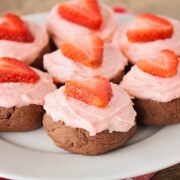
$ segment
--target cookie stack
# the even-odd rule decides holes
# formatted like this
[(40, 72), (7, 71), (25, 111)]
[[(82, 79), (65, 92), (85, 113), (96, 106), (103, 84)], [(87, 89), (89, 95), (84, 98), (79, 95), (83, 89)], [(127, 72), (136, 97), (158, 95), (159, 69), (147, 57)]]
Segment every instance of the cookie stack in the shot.
[(43, 122), (44, 129), (57, 146), (71, 152), (86, 155), (93, 155), (102, 154), (122, 146), (135, 135), (137, 124), (152, 125), (166, 125), (180, 122), (180, 100), (179, 70), (180, 38), (179, 34), (180, 22), (169, 18), (150, 14), (142, 14), (135, 17), (133, 21), (123, 25), (119, 24), (111, 8), (96, 0), (74, 0), (56, 5), (52, 10), (47, 19), (45, 29), (32, 22), (26, 21), (14, 14), (7, 14), (1, 18), (0, 27), (0, 131), (27, 131), (39, 128)]

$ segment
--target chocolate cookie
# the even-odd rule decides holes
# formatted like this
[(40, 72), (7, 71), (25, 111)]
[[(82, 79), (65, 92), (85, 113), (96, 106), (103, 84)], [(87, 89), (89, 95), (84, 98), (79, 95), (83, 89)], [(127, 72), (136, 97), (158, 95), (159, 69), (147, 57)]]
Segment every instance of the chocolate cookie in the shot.
[(80, 128), (72, 128), (67, 126), (61, 121), (56, 122), (52, 120), (52, 118), (46, 114), (45, 113), (43, 120), (43, 124), (44, 128), (47, 133), (57, 146), (71, 152), (80, 154), (89, 155), (95, 155), (102, 154), (109, 151), (116, 149), (123, 145), (131, 138), (132, 138), (135, 133), (136, 129), (136, 126), (132, 127), (128, 132), (115, 132), (109, 133), (109, 131), (104, 131), (94, 136), (90, 136), (88, 131), (85, 130)]
[(56, 46), (52, 38), (50, 36), (50, 46), (51, 52), (56, 51), (59, 47)]
[(117, 84), (119, 84), (121, 81), (125, 73), (124, 71), (119, 73), (116, 75), (116, 76), (111, 79), (110, 78), (110, 82)]
[(139, 99), (135, 99), (134, 102), (135, 105), (134, 108), (136, 110), (137, 114), (137, 121), (145, 125), (157, 125), (155, 126), (167, 125), (171, 124), (180, 123), (180, 97), (169, 102), (164, 103), (158, 102), (152, 100), (146, 99), (148, 100)]
[(40, 70), (43, 70), (44, 72), (43, 61), (43, 56), (48, 53), (50, 53), (51, 49), (49, 44), (43, 48), (36, 59), (32, 64), (29, 65), (33, 67), (34, 67)]
[(0, 107), (0, 132), (20, 132), (33, 130), (38, 128), (41, 127), (42, 123), (43, 116), (44, 112), (43, 107), (39, 105), (28, 105), (30, 106), (16, 107), (8, 108)]

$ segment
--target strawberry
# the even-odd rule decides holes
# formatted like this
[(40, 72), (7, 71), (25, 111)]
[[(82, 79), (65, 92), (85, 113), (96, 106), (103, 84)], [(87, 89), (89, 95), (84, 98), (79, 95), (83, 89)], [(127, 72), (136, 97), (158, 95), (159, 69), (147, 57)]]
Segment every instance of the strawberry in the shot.
[(176, 74), (177, 72), (179, 61), (178, 57), (173, 51), (169, 50), (162, 50), (157, 54), (155, 58), (147, 59), (143, 59), (137, 62), (137, 66), (143, 71), (155, 76), (157, 76), (165, 78), (170, 77)]
[(115, 13), (123, 13), (121, 14), (125, 13), (128, 13), (128, 10), (122, 7), (118, 6), (116, 7), (113, 8), (113, 9)]
[(71, 42), (66, 41), (61, 44), (60, 47), (61, 51), (64, 55), (65, 56), (74, 61), (82, 64), (88, 67), (95, 68), (99, 67), (101, 65), (102, 61), (103, 51), (104, 47), (104, 43), (102, 39), (98, 36), (94, 35), (92, 35), (85, 37), (83, 40), (82, 45), (75, 44)]
[(102, 23), (102, 17), (99, 6), (97, 0), (79, 0), (79, 3), (77, 4), (69, 4), (65, 3), (60, 5), (58, 9), (58, 13), (65, 19), (74, 23), (84, 26), (88, 28), (95, 29), (93, 30), (99, 29)]
[(5, 15), (0, 19), (0, 39), (3, 40), (9, 40), (19, 42), (24, 42), (29, 43), (34, 41), (33, 35), (31, 33), (28, 29), (26, 25), (20, 17), (14, 14), (9, 13)]
[(32, 69), (22, 62), (13, 58), (5, 57), (1, 58), (0, 59), (0, 83), (8, 83), (10, 82), (15, 83), (19, 82), (26, 83), (34, 83), (39, 80), (39, 77)]
[(65, 93), (68, 97), (72, 97), (79, 100), (84, 102), (90, 105), (93, 105), (99, 107), (105, 107), (109, 102), (112, 96), (112, 91), (110, 83), (107, 79), (99, 76), (96, 76), (92, 78), (87, 80), (82, 81), (72, 80), (67, 81), (65, 85)]
[(164, 39), (169, 38), (172, 36), (173, 32), (173, 25), (168, 20), (158, 16), (151, 14), (142, 14), (138, 16), (135, 22), (135, 25), (128, 30), (127, 33), (128, 40), (131, 42), (135, 42), (144, 43), (157, 40), (160, 39)]

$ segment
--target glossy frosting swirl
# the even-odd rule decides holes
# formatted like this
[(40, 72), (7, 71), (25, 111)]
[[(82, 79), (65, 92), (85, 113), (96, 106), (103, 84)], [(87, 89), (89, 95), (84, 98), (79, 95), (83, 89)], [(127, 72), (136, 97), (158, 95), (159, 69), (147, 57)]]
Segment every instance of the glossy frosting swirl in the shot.
[(121, 132), (125, 132), (131, 129), (131, 127), (135, 125), (135, 120), (136, 112), (134, 111), (132, 102), (128, 94), (124, 91), (117, 85), (111, 83), (113, 95), (109, 103), (106, 107), (102, 108), (96, 107), (85, 103), (79, 100), (69, 97), (65, 96), (64, 91), (64, 86), (56, 90), (45, 97), (45, 101), (44, 108), (46, 110), (47, 114), (51, 116), (54, 121), (62, 120), (66, 125), (75, 128), (82, 128), (88, 131), (92, 137), (93, 136), (102, 131), (107, 130), (111, 132), (116, 131)]
[(136, 98), (143, 99), (150, 99), (159, 102), (168, 102), (172, 100), (180, 97), (180, 65), (178, 68), (178, 73), (175, 75), (171, 77), (167, 78), (165, 78), (154, 76), (145, 72), (141, 70), (135, 65), (124, 77), (121, 83), (120, 82), (120, 87), (127, 91), (130, 95)]
[(35, 83), (0, 83), (0, 107), (4, 107), (8, 108), (16, 106), (18, 107), (30, 105), (30, 104), (43, 105), (44, 103), (44, 96), (56, 89), (56, 87), (53, 83), (52, 78), (46, 73), (45, 73), (33, 68), (33, 69), (40, 77), (40, 79)]
[(6, 40), (0, 40), (0, 57), (8, 57), (15, 58), (21, 60), (27, 64), (30, 64), (34, 62), (39, 55), (42, 50), (47, 46), (49, 42), (49, 38), (45, 28), (42, 27), (32, 22), (26, 21), (25, 19), (25, 22), (30, 31), (33, 35), (34, 37), (34, 41), (31, 43), (25, 43)]

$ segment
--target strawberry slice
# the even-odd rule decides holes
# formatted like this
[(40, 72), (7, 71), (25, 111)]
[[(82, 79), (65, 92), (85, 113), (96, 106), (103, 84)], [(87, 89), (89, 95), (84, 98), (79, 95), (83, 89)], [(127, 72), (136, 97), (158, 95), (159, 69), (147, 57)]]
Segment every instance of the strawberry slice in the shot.
[(142, 14), (138, 16), (137, 17), (134, 26), (131, 27), (127, 32), (127, 36), (129, 41), (131, 42), (135, 42), (144, 43), (157, 40), (162, 39), (170, 38), (172, 36), (173, 32), (173, 25), (167, 20), (161, 17), (151, 14)]
[(71, 42), (66, 41), (61, 44), (60, 47), (61, 51), (63, 54), (65, 56), (74, 61), (82, 64), (88, 67), (95, 68), (99, 67), (101, 65), (102, 61), (103, 52), (104, 48), (104, 43), (102, 39), (98, 36), (94, 35), (90, 35), (90, 36), (85, 37), (82, 42), (81, 44), (81, 41), (78, 45), (77, 43), (75, 44)]
[(17, 60), (13, 58), (5, 57), (1, 58), (0, 59), (0, 83), (10, 83), (8, 82), (16, 83), (20, 82), (25, 83), (34, 83), (38, 81), (39, 80), (39, 76), (29, 67), (21, 61)]
[(156, 57), (149, 59), (143, 59), (137, 62), (137, 66), (143, 71), (155, 76), (157, 76), (165, 78), (170, 77), (176, 74), (177, 72), (179, 61), (178, 56), (173, 51), (169, 50), (161, 50), (156, 56)]
[(58, 13), (65, 19), (71, 22), (84, 26), (88, 28), (95, 29), (93, 30), (99, 29), (102, 23), (102, 16), (100, 10), (99, 5), (97, 0), (78, 0), (80, 1), (76, 4), (71, 4), (65, 3), (60, 5), (58, 9)]
[(29, 43), (34, 41), (34, 38), (30, 31), (28, 29), (26, 25), (20, 17), (14, 14), (9, 13), (5, 15), (0, 19), (0, 39), (3, 40), (9, 40), (19, 42), (24, 42)]
[(72, 80), (66, 82), (65, 87), (65, 93), (68, 97), (72, 97), (82, 101), (90, 105), (93, 105), (99, 107), (105, 107), (108, 103), (110, 100), (112, 96), (112, 91), (110, 83), (107, 79), (99, 76), (96, 76), (92, 78), (87, 80), (82, 81)]
[(128, 10), (125, 8), (118, 6), (117, 6), (113, 8), (114, 12), (117, 13), (123, 13), (121, 14), (125, 13), (128, 13)]

